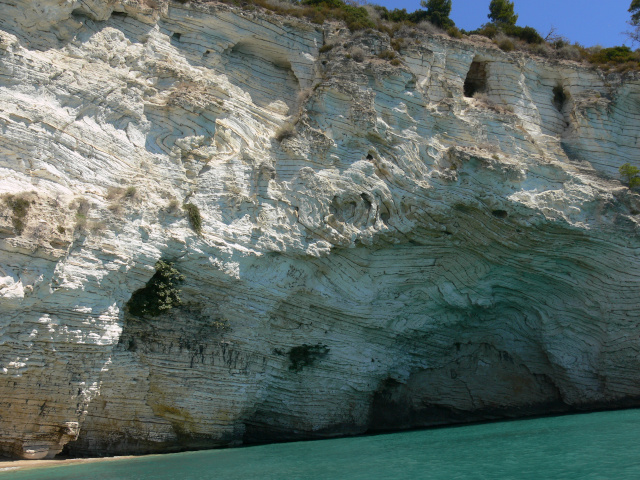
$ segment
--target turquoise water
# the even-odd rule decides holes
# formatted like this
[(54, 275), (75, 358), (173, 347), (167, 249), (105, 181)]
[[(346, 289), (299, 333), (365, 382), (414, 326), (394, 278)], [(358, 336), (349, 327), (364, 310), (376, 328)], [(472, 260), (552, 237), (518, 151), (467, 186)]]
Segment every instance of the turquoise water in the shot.
[(104, 462), (0, 473), (0, 480), (36, 480), (77, 479), (122, 480), (279, 479), (511, 479), (640, 479), (640, 410), (626, 410), (524, 420), (351, 438), (150, 456)]

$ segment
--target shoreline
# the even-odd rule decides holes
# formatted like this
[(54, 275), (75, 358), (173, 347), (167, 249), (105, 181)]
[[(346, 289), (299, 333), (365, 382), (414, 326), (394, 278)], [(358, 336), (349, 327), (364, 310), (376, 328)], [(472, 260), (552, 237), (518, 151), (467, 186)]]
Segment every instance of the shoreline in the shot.
[(129, 455), (124, 456), (106, 457), (80, 458), (71, 458), (51, 459), (35, 460), (13, 459), (0, 456), (0, 473), (14, 471), (38, 468), (60, 466), (67, 466), (75, 464), (80, 464), (98, 462), (136, 458), (139, 456)]
[(266, 445), (308, 442), (322, 442), (323, 440), (355, 438), (360, 437), (372, 437), (392, 434), (431, 430), (452, 429), (496, 423), (507, 423), (549, 418), (633, 410), (640, 410), (640, 405), (609, 407), (608, 408), (601, 405), (588, 410), (575, 409), (552, 411), (515, 417), (490, 418), (444, 424), (440, 424), (411, 428), (376, 430), (372, 430), (359, 434), (320, 438), (312, 438), (284, 441), (278, 441), (259, 443), (251, 443), (234, 446), (163, 452), (155, 452), (143, 454), (100, 457), (60, 458), (36, 460), (14, 459), (0, 455), (0, 479), (2, 473), (14, 471), (27, 470), (35, 468), (41, 468), (110, 461), (169, 455), (182, 453), (232, 449), (240, 449)]

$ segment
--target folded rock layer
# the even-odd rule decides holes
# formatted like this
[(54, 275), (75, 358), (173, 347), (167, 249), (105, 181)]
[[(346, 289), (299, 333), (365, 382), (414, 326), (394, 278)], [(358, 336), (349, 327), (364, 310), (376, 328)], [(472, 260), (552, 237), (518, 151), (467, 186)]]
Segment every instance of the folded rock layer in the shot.
[[(503, 53), (490, 43), (408, 31), (397, 61), (389, 61), (390, 38), (379, 31), (352, 34), (340, 23), (319, 24), (211, 2), (52, 0), (0, 0), (0, 453), (23, 458), (52, 457), (64, 449), (71, 455), (135, 454), (331, 436), (569, 410), (638, 405), (640, 397), (639, 314), (640, 197), (619, 182), (618, 167), (638, 161), (640, 83), (636, 74), (606, 74), (581, 64)], [(155, 273), (160, 259), (185, 278), (173, 284), (176, 302)]]

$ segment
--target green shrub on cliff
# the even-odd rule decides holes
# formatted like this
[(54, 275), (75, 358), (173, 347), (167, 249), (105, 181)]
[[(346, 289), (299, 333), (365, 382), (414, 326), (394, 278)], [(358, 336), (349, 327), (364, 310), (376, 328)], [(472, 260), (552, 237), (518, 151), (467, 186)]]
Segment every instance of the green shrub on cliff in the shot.
[(373, 7), (381, 19), (399, 24), (416, 24), (427, 21), (436, 26), (444, 29), (455, 28), (455, 24), (449, 17), (451, 10), (452, 4), (451, 0), (423, 0), (419, 3), (425, 10), (419, 9), (413, 12), (409, 13), (404, 9), (394, 9), (390, 11), (385, 6), (373, 5)]
[(329, 18), (343, 20), (351, 31), (361, 30), (367, 28), (374, 28), (376, 26), (369, 16), (367, 11), (364, 7), (346, 3), (341, 0), (303, 0), (302, 5), (313, 7), (322, 19)]
[(620, 174), (627, 183), (630, 189), (632, 188), (640, 186), (640, 169), (628, 163), (624, 163), (619, 169)]
[(607, 65), (611, 66), (628, 63), (633, 63), (636, 67), (640, 61), (640, 53), (636, 51), (632, 51), (630, 47), (624, 46), (617, 46), (608, 48), (604, 48), (597, 50), (589, 55), (588, 59), (591, 63), (603, 66)]
[(195, 232), (199, 235), (202, 233), (202, 218), (198, 207), (191, 203), (185, 203), (183, 206), (187, 213), (189, 220), (191, 226)]
[(127, 305), (129, 312), (136, 316), (157, 316), (173, 308), (182, 304), (180, 293), (179, 284), (183, 282), (185, 278), (175, 267), (173, 263), (160, 260), (155, 265), (156, 271), (145, 287), (136, 291), (132, 296)]
[(13, 226), (17, 234), (21, 235), (26, 226), (25, 220), (27, 216), (32, 203), (25, 193), (16, 195), (6, 194), (3, 197), (4, 202), (12, 211), (12, 216), (11, 218)]

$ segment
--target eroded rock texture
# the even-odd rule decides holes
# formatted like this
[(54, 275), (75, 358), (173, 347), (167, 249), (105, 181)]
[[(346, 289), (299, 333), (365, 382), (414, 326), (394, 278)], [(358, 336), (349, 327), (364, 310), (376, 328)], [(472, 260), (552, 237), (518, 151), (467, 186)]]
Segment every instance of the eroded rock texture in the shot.
[[(489, 44), (408, 33), (399, 66), (375, 56), (391, 46), (384, 33), (351, 34), (338, 24), (318, 25), (218, 4), (120, 1), (0, 0), (0, 452), (23, 458), (51, 457), (66, 447), (72, 455), (94, 455), (154, 452), (284, 439), (309, 438), (599, 406), (637, 405), (640, 396), (638, 196), (618, 182), (618, 166), (638, 160), (640, 86), (637, 77), (606, 76), (583, 66), (502, 53)], [(155, 317), (133, 317), (125, 305), (151, 279), (158, 259), (170, 260), (184, 276), (181, 305)], [(201, 236), (192, 229), (182, 204), (197, 205), (203, 220)], [(348, 53), (362, 48), (364, 60)]]

